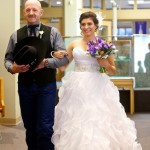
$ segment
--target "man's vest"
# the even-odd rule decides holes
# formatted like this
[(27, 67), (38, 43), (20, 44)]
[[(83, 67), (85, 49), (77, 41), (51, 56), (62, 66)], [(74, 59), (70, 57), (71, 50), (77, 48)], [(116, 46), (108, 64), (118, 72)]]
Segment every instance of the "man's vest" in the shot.
[[(56, 69), (46, 68), (45, 66), (45, 68), (37, 70), (38, 71), (32, 72), (19, 73), (18, 79), (18, 83), (24, 85), (32, 85), (30, 84), (35, 83), (41, 85), (42, 85), (46, 84), (50, 82), (55, 82), (56, 80)], [(43, 25), (42, 23), (41, 26), (40, 31), (44, 31), (43, 35), (42, 36), (42, 40), (43, 40), (46, 47), (46, 54), (45, 58), (51, 58), (51, 54), (50, 56), (51, 51), (53, 51), (53, 49), (51, 43), (50, 37), (51, 33), (51, 27)], [(17, 31), (17, 42), (18, 42), (24, 38), (26, 38), (28, 35), (27, 26), (25, 26), (23, 27), (18, 30)]]

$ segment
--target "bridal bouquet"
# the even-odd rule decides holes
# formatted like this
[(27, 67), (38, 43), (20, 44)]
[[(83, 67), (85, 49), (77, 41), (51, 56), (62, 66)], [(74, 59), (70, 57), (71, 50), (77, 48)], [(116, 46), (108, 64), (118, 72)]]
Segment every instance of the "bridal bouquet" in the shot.
[(103, 40), (100, 38), (95, 38), (95, 41), (90, 41), (87, 43), (88, 47), (87, 54), (93, 57), (100, 58), (106, 58), (111, 54), (115, 54), (117, 51), (115, 47), (115, 45), (110, 42), (105, 41), (107, 40)]
[[(94, 41), (90, 41), (86, 44), (88, 45), (87, 54), (93, 57), (98, 58), (102, 58), (106, 59), (110, 54), (115, 54), (118, 50), (117, 51), (115, 45), (110, 42), (108, 42), (105, 40), (103, 40), (99, 37), (94, 39), (96, 40)], [(100, 72), (106, 72), (106, 71), (104, 67), (100, 67)]]

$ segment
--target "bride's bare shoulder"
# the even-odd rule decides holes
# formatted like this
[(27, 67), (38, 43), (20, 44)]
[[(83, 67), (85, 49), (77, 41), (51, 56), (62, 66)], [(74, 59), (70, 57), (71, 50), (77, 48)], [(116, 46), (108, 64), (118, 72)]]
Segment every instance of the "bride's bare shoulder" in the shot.
[(78, 40), (73, 40), (70, 44), (74, 45), (72, 44), (78, 44), (81, 40), (79, 38)]
[(80, 45), (81, 43), (81, 39), (77, 39), (79, 40), (75, 40), (70, 43), (70, 46), (74, 48), (75, 47)]

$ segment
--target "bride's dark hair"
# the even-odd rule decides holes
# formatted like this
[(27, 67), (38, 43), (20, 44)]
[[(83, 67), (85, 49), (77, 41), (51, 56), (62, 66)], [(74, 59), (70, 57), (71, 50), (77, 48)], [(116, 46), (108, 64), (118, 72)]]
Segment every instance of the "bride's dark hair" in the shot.
[[(98, 26), (99, 20), (98, 22), (97, 15), (93, 12), (90, 11), (82, 13), (79, 19), (79, 21), (80, 25), (83, 19), (91, 18), (93, 20), (94, 24)], [(97, 26), (97, 28), (98, 28), (98, 27)]]

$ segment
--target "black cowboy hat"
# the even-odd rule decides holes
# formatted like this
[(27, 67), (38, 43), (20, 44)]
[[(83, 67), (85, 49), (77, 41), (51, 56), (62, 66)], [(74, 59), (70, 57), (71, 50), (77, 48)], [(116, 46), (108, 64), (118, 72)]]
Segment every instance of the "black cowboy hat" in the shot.
[(43, 40), (37, 37), (27, 37), (25, 38), (17, 43), (16, 43), (14, 51), (14, 61), (19, 65), (25, 65), (29, 64), (30, 66), (30, 71), (31, 71), (36, 68), (45, 57), (46, 52)]

